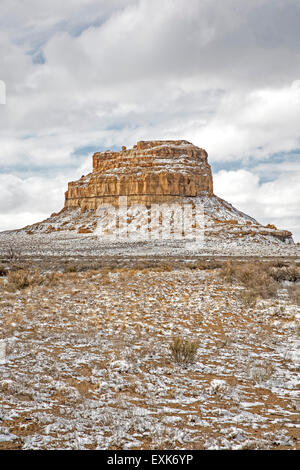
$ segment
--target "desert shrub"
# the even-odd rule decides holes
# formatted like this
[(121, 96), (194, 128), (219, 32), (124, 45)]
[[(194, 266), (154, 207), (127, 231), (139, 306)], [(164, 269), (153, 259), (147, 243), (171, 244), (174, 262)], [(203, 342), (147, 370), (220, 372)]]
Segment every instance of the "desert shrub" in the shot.
[(1, 264), (0, 265), (0, 277), (6, 276), (8, 271), (5, 265)]
[(266, 277), (265, 281), (263, 277), (260, 279), (258, 279), (258, 283), (255, 289), (254, 287), (254, 289), (257, 293), (257, 295), (263, 299), (267, 299), (277, 297), (278, 291), (278, 284), (274, 281), (267, 277)]
[(7, 278), (7, 283), (5, 287), (7, 291), (12, 292), (19, 290), (24, 289), (30, 286), (36, 285), (40, 285), (44, 282), (44, 278), (40, 274), (38, 270), (36, 270), (32, 273), (23, 269), (19, 269), (21, 270), (13, 271), (9, 272)]
[(173, 340), (170, 346), (171, 355), (174, 361), (180, 364), (189, 364), (194, 362), (199, 345), (199, 343), (186, 340), (182, 338), (177, 337), (173, 339)]
[(270, 274), (273, 279), (278, 282), (280, 282), (287, 279), (286, 278), (287, 276), (286, 267), (280, 266), (282, 267), (275, 268), (277, 267), (270, 268)]
[(7, 251), (5, 256), (7, 260), (11, 261), (16, 259), (20, 257), (20, 253), (18, 249), (14, 246), (13, 245), (9, 245), (7, 248)]
[(277, 296), (278, 288), (278, 284), (270, 274), (268, 265), (261, 262), (245, 263), (241, 263), (229, 261), (230, 262), (225, 263), (221, 270), (220, 274), (226, 281), (231, 283), (235, 281), (247, 288), (248, 293), (243, 295), (250, 300), (251, 296), (256, 297), (260, 297), (264, 299), (275, 297)]
[(45, 284), (48, 285), (55, 285), (58, 283), (62, 276), (62, 274), (55, 271), (53, 271), (51, 272), (46, 274), (45, 279)]
[(126, 268), (122, 268), (117, 271), (119, 274), (119, 281), (122, 282), (127, 282), (131, 279), (134, 278), (136, 272), (134, 269)]
[(288, 264), (289, 263), (281, 259), (277, 259), (273, 261), (272, 264), (273, 267), (278, 268), (286, 267)]
[(77, 272), (77, 266), (75, 264), (71, 263), (70, 263), (65, 266), (64, 271), (66, 273), (72, 273)]
[(15, 284), (11, 283), (7, 283), (5, 286), (5, 290), (10, 293), (15, 293), (18, 289)]
[(236, 267), (237, 265), (231, 261), (227, 261), (227, 262), (223, 264), (221, 269), (220, 274), (223, 279), (228, 282), (233, 282), (236, 270)]
[(152, 271), (159, 272), (171, 272), (173, 270), (172, 265), (171, 265), (167, 263), (160, 263), (152, 269), (154, 270)]
[(291, 264), (287, 269), (288, 275), (288, 279), (289, 281), (294, 282), (300, 281), (300, 266), (299, 266), (295, 264)]
[(172, 263), (164, 262), (159, 262), (138, 262), (132, 265), (131, 269), (142, 272), (142, 273), (146, 273), (150, 271), (159, 272), (171, 272), (173, 269)]
[(245, 306), (251, 308), (249, 307), (254, 307), (256, 304), (258, 296), (256, 291), (253, 289), (247, 289), (239, 292), (238, 297), (238, 298), (242, 303)]
[(295, 264), (292, 264), (288, 266), (274, 267), (270, 268), (270, 274), (273, 279), (279, 282), (284, 281), (297, 282), (300, 278), (300, 267)]
[[(194, 263), (195, 268), (197, 268), (203, 270), (211, 270), (218, 269), (222, 267), (223, 267), (223, 263), (221, 261), (213, 259), (209, 259), (211, 260), (201, 260)], [(194, 269), (194, 267), (191, 268)]]
[(300, 306), (300, 285), (293, 285), (288, 287), (288, 291), (289, 297), (292, 303), (296, 305)]
[(16, 289), (23, 289), (29, 286), (30, 284), (30, 275), (28, 271), (24, 270), (20, 270), (16, 271), (13, 271), (8, 274), (7, 281), (8, 279), (7, 287), (13, 289), (14, 286), (15, 288)]
[(43, 285), (45, 281), (45, 277), (42, 275), (38, 269), (36, 269), (33, 274), (30, 275), (29, 284), (30, 285)]
[(265, 361), (253, 365), (255, 366), (251, 367), (249, 373), (251, 379), (257, 384), (268, 381), (272, 376), (273, 375), (275, 370), (273, 365), (272, 364)]

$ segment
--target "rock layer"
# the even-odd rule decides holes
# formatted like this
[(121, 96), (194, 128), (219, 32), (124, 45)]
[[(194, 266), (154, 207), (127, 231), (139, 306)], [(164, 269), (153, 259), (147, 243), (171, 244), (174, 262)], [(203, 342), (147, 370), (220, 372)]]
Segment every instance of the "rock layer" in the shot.
[(101, 204), (106, 203), (118, 205), (119, 196), (127, 196), (127, 204), (137, 204), (166, 203), (186, 197), (196, 197), (202, 194), (213, 195), (213, 185), (211, 169), (208, 163), (206, 151), (184, 140), (168, 141), (140, 141), (131, 149), (122, 148), (121, 152), (98, 152), (93, 155), (93, 172), (77, 181), (68, 183), (68, 190), (65, 194), (65, 208), (97, 209)]

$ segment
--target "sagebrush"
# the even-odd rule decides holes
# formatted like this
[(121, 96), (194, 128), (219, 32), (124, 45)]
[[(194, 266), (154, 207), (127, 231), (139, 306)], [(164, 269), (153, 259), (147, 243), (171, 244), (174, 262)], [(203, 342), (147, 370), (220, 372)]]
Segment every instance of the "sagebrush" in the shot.
[(174, 361), (180, 364), (185, 364), (194, 363), (195, 359), (199, 345), (198, 341), (191, 341), (176, 337), (173, 340), (170, 346), (171, 355)]

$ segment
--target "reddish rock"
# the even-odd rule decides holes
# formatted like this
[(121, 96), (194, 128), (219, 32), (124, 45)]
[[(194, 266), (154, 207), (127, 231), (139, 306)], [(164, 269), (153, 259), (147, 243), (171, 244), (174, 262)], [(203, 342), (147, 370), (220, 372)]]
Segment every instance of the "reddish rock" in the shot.
[(88, 229), (90, 228), (83, 227), (79, 227), (78, 232), (79, 233), (92, 233), (92, 230)]
[(83, 210), (88, 209), (95, 209), (103, 203), (118, 204), (118, 196), (128, 196), (128, 204), (139, 203), (145, 204), (169, 202), (175, 199), (188, 196), (193, 197), (206, 193), (209, 197), (213, 195), (213, 183), (210, 165), (208, 164), (206, 151), (184, 140), (175, 141), (140, 141), (130, 150), (123, 146), (121, 152), (98, 152), (93, 155), (93, 172), (77, 181), (69, 183), (68, 190), (65, 194), (65, 208), (72, 208), (79, 207)]

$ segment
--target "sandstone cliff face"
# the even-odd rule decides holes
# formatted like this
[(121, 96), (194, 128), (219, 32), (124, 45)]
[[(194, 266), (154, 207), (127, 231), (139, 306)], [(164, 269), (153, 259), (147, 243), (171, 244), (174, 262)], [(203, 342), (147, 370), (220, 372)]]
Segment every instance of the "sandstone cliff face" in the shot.
[(65, 207), (68, 208), (95, 209), (104, 203), (108, 203), (118, 205), (119, 196), (127, 196), (128, 204), (138, 204), (165, 203), (185, 197), (195, 197), (202, 194), (213, 195), (213, 183), (210, 165), (208, 164), (206, 151), (184, 140), (176, 141), (140, 141), (131, 149), (122, 148), (121, 152), (98, 152), (93, 155), (93, 172), (77, 181), (69, 183), (68, 190), (65, 194)]

